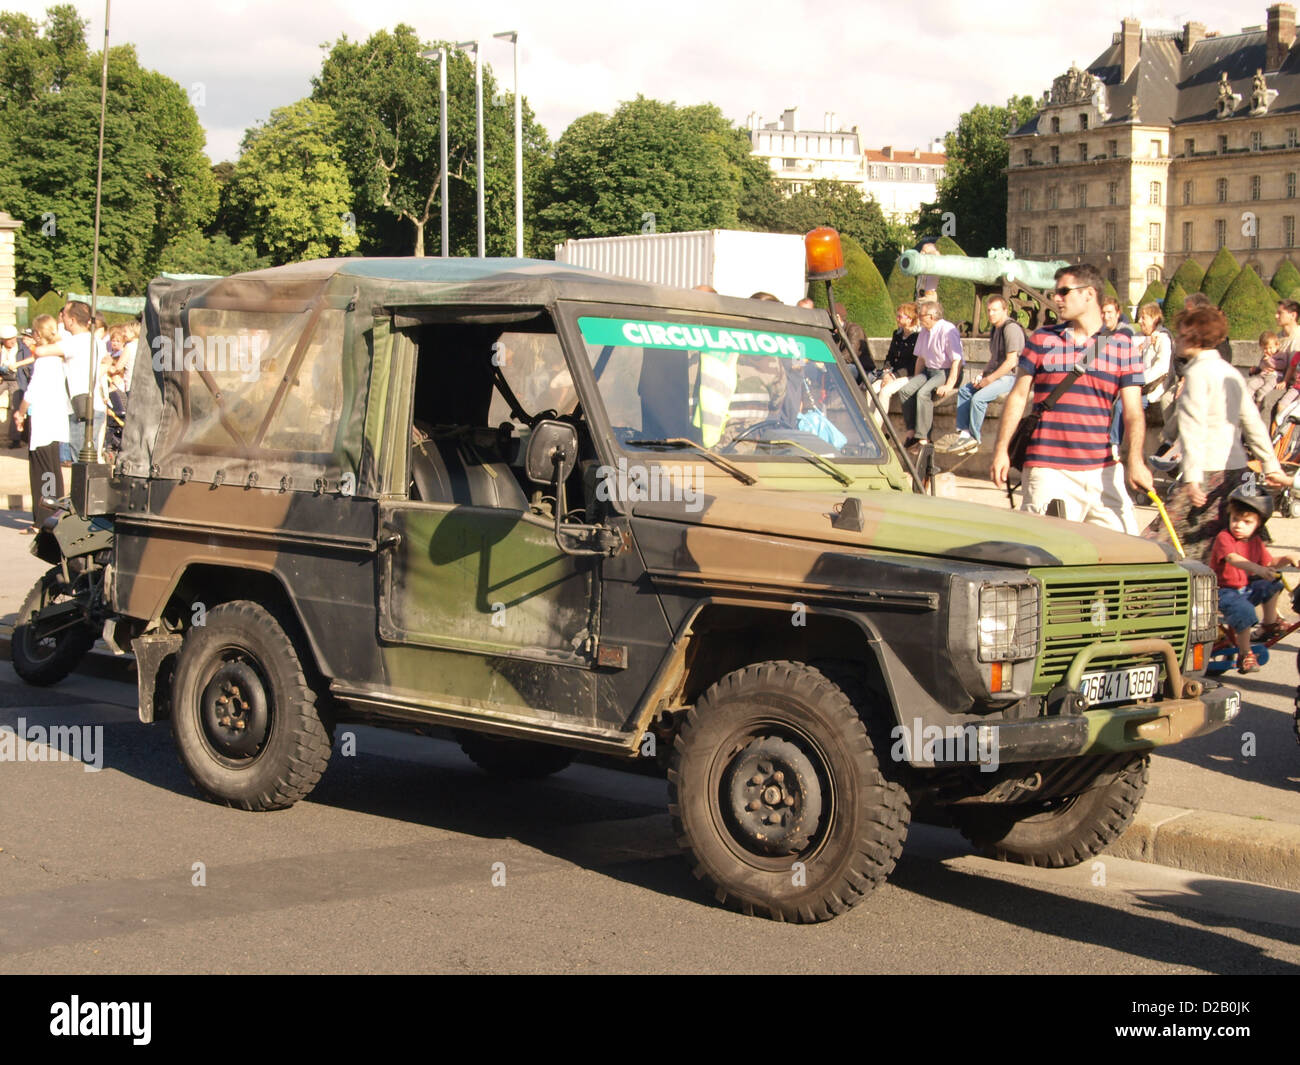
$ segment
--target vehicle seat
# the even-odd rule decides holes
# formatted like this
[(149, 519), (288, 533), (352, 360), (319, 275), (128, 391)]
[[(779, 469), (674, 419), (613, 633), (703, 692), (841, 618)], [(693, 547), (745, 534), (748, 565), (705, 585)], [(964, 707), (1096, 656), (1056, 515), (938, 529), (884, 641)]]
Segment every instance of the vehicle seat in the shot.
[(512, 469), (497, 456), (462, 438), (453, 437), (438, 442), (438, 448), (450, 477), (451, 499), (458, 503), (512, 510), (526, 511), (530, 505)]
[(410, 474), (413, 490), (410, 494), (414, 500), (427, 502), (448, 502), (452, 500), (453, 493), (451, 476), (438, 448), (427, 432), (418, 426), (413, 428), (410, 467)]

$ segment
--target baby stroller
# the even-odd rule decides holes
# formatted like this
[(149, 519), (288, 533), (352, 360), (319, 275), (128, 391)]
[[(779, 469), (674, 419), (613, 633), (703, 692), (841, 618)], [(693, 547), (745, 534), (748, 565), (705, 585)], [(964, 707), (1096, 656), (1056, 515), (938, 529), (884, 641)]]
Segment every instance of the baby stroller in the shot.
[[(1280, 412), (1272, 439), (1275, 454), (1286, 473), (1295, 475), (1300, 468), (1300, 401)], [(1277, 511), (1291, 518), (1300, 518), (1300, 489), (1293, 485), (1290, 489), (1279, 489), (1274, 500)]]

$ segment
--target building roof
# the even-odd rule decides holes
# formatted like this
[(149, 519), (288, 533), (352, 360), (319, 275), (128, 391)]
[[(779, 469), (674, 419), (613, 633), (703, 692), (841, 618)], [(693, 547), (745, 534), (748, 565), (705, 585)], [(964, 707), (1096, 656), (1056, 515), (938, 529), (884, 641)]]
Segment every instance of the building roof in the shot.
[(940, 166), (946, 165), (947, 159), (946, 154), (922, 151), (917, 149), (901, 150), (887, 146), (882, 150), (866, 149), (863, 154), (866, 162), (896, 162)]
[[(1215, 119), (1220, 75), (1226, 71), (1233, 92), (1241, 95), (1241, 102), (1229, 121), (1250, 116), (1249, 104), (1255, 71), (1266, 69), (1267, 32), (1262, 28), (1234, 34), (1204, 37), (1184, 55), (1181, 35), (1143, 32), (1137, 64), (1126, 81), (1121, 82), (1121, 44), (1117, 39), (1085, 69), (1106, 85), (1106, 102), (1110, 117), (1105, 126), (1129, 124), (1130, 108), (1136, 93), (1140, 125), (1171, 125)], [(1300, 57), (1300, 48), (1292, 48), (1279, 70), (1266, 73), (1268, 88), (1278, 92), (1267, 113), (1300, 112)], [(1013, 132), (1015, 136), (1039, 133), (1038, 114)]]

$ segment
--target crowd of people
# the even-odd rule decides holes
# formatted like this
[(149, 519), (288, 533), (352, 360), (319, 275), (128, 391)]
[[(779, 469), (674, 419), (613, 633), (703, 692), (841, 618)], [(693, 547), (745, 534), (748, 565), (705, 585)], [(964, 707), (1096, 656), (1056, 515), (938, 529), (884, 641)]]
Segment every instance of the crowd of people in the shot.
[(111, 461), (121, 447), (121, 434), (140, 329), (137, 321), (109, 326), (82, 301), (68, 301), (56, 316), (40, 314), (21, 335), (14, 326), (0, 327), (0, 375), (9, 448), (27, 447), (34, 519), (26, 534), (34, 534), (64, 492), (63, 471), (84, 449), (87, 420), (91, 423), (92, 445), (97, 461)]

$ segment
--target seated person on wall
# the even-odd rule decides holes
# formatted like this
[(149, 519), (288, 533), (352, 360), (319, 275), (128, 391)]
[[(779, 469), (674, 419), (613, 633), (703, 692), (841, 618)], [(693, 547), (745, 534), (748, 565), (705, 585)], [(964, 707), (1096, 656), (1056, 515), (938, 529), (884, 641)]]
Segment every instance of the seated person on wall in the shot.
[(1002, 295), (992, 295), (987, 302), (987, 315), (992, 328), (989, 340), (990, 357), (982, 373), (972, 381), (963, 384), (958, 392), (956, 421), (957, 430), (937, 441), (936, 450), (957, 455), (968, 455), (979, 451), (983, 422), (989, 405), (1010, 392), (1015, 382), (1017, 364), (1026, 339), (1023, 328), (1010, 316), (1008, 302)]

